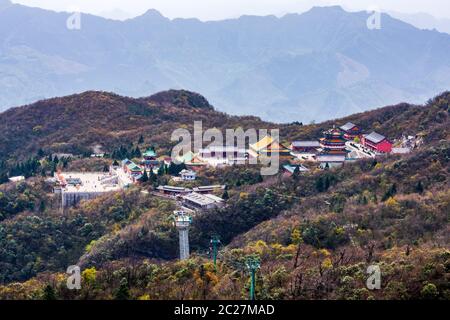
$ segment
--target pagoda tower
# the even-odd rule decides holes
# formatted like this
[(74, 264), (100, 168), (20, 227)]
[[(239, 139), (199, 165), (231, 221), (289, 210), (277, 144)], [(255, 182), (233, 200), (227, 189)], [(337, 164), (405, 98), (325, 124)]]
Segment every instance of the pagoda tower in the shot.
[(344, 133), (340, 130), (334, 127), (329, 130), (324, 132), (324, 137), (320, 139), (320, 144), (322, 148), (322, 154), (333, 155), (347, 155), (348, 151), (346, 149), (346, 140), (344, 137)]
[(329, 167), (337, 165), (341, 165), (346, 159), (348, 151), (349, 152), (346, 148), (346, 140), (342, 131), (334, 127), (329, 130), (324, 132), (324, 137), (320, 139), (320, 144), (322, 149), (317, 158), (318, 162), (320, 162), (322, 167)]

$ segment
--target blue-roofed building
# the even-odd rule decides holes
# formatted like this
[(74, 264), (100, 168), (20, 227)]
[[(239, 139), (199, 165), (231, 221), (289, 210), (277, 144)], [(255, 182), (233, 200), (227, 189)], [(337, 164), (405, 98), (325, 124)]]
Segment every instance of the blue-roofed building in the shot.
[(143, 160), (140, 162), (147, 168), (152, 169), (160, 166), (162, 162), (158, 160), (157, 159), (157, 155), (156, 151), (152, 148), (148, 148), (143, 154)]

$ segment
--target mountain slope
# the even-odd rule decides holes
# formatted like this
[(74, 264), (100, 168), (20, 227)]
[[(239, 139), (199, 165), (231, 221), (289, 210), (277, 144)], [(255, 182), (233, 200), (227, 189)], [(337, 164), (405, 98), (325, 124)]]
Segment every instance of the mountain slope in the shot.
[(40, 148), (47, 153), (63, 152), (78, 155), (93, 152), (93, 148), (98, 145), (103, 146), (106, 153), (121, 145), (128, 145), (138, 140), (141, 135), (145, 136), (148, 142), (164, 150), (168, 151), (173, 144), (170, 140), (170, 136), (173, 131), (181, 127), (192, 128), (195, 121), (203, 121), (205, 128), (265, 127), (269, 127), (257, 117), (243, 117), (231, 116), (215, 111), (206, 99), (198, 94), (186, 91), (169, 90), (171, 91), (161, 92), (147, 98), (135, 99), (110, 93), (89, 91), (81, 94), (40, 101), (31, 105), (11, 109), (0, 114), (0, 129), (3, 133), (0, 137), (0, 160), (22, 160), (36, 154)]
[[(353, 206), (360, 210), (362, 206), (373, 213), (374, 222), (379, 223), (377, 213), (386, 201), (385, 194), (392, 184), (397, 184), (397, 192), (406, 196), (416, 192), (418, 181), (428, 193), (426, 204), (439, 206), (433, 198), (433, 191), (444, 190), (439, 201), (446, 201), (449, 193), (445, 190), (449, 183), (448, 173), (450, 156), (450, 111), (449, 107), (450, 93), (445, 93), (432, 100), (425, 106), (405, 105), (399, 108), (389, 107), (339, 120), (337, 123), (344, 123), (349, 120), (371, 127), (383, 119), (390, 119), (383, 128), (390, 126), (389, 136), (398, 137), (404, 134), (422, 134), (425, 138), (425, 147), (405, 157), (392, 156), (375, 161), (369, 160), (334, 171), (330, 174), (316, 171), (301, 177), (298, 181), (274, 179), (268, 178), (259, 186), (245, 187), (234, 193), (233, 200), (226, 209), (212, 211), (195, 218), (191, 231), (191, 246), (201, 251), (208, 247), (210, 234), (220, 234), (223, 244), (227, 244), (237, 237), (233, 242), (242, 246), (246, 244), (239, 240), (240, 236), (251, 230), (245, 237), (254, 241), (273, 237), (279, 241), (286, 242), (286, 226), (282, 224), (276, 225), (278, 220), (289, 219), (298, 224), (303, 219), (325, 215), (331, 211), (339, 213), (347, 206), (352, 214)], [(133, 248), (140, 248), (143, 240), (136, 229), (130, 228), (103, 241), (87, 255), (80, 260), (81, 265), (100, 264), (107, 257), (123, 258), (131, 252), (140, 255)], [(425, 233), (430, 241), (443, 237), (440, 243), (444, 245), (449, 240), (445, 236), (448, 203), (444, 202), (435, 212), (439, 219), (430, 230), (424, 230), (415, 237), (423, 237)], [(174, 234), (158, 236), (151, 232), (145, 233), (148, 241), (157, 243), (161, 246), (167, 245)], [(325, 123), (300, 128), (309, 134), (305, 139), (312, 138), (315, 132), (321, 132), (333, 124)], [(374, 197), (378, 206), (367, 208), (355, 201), (363, 196)], [(330, 192), (317, 188), (317, 180), (328, 177), (332, 182)], [(282, 129), (292, 136), (298, 136), (298, 126), (288, 126)], [(350, 224), (355, 217), (340, 218), (341, 223)], [(403, 229), (401, 240), (410, 239)], [(148, 251), (142, 247), (144, 254), (153, 255), (152, 248)], [(408, 228), (414, 228), (413, 221), (408, 221)], [(390, 226), (400, 223), (405, 221), (394, 221)], [(383, 229), (388, 227), (390, 223), (383, 223)], [(282, 214), (281, 219), (270, 220)], [(247, 196), (242, 196), (243, 191), (248, 192)], [(265, 228), (263, 232), (259, 232), (260, 227)], [(145, 225), (142, 230), (147, 230)]]
[[(137, 99), (120, 96), (114, 93), (90, 91), (74, 95), (40, 101), (30, 105), (14, 108), (0, 114), (0, 151), (0, 161), (18, 162), (36, 155), (41, 148), (46, 153), (70, 153), (77, 155), (91, 154), (98, 145), (108, 154), (121, 145), (126, 146), (136, 142), (142, 134), (145, 138), (145, 143), (155, 145), (163, 152), (169, 152), (174, 143), (170, 141), (170, 135), (175, 129), (184, 128), (193, 129), (194, 121), (202, 121), (204, 130), (211, 128), (228, 129), (243, 128), (268, 129), (279, 128), (282, 141), (288, 144), (293, 140), (319, 138), (323, 131), (334, 125), (352, 121), (366, 128), (372, 128), (383, 133), (393, 140), (403, 134), (414, 135), (418, 132), (430, 133), (430, 139), (445, 139), (446, 130), (436, 130), (446, 123), (445, 101), (448, 93), (444, 93), (435, 99), (439, 100), (442, 96), (444, 106), (438, 110), (430, 103), (439, 104), (431, 99), (426, 108), (419, 105), (400, 104), (312, 125), (284, 124), (277, 124), (265, 122), (256, 117), (232, 116), (216, 111), (204, 97), (195, 92), (171, 90), (158, 93), (149, 97)], [(432, 135), (426, 128), (435, 128)]]
[[(193, 258), (184, 262), (174, 261), (177, 255), (177, 234), (170, 217), (176, 203), (141, 192), (151, 186), (141, 186), (86, 202), (61, 217), (58, 208), (52, 205), (52, 195), (39, 176), (20, 184), (8, 184), (0, 186), (0, 283), (0, 299), (43, 298), (44, 287), (50, 285), (60, 299), (113, 299), (120, 287), (127, 289), (131, 299), (241, 299), (248, 295), (248, 275), (244, 273), (246, 256), (257, 255), (261, 260), (261, 268), (258, 272), (257, 297), (264, 299), (448, 299), (450, 196), (449, 192), (450, 128), (450, 93), (446, 92), (422, 106), (405, 104), (387, 107), (337, 120), (338, 124), (351, 120), (368, 128), (377, 127), (392, 138), (400, 135), (421, 133), (425, 137), (423, 146), (408, 155), (394, 155), (361, 161), (333, 170), (314, 170), (299, 177), (269, 177), (256, 182), (252, 178), (257, 174), (248, 166), (199, 172), (199, 178), (210, 183), (225, 183), (230, 187), (227, 207), (195, 216), (191, 229), (190, 240)], [(199, 114), (214, 113), (207, 102), (197, 95), (180, 92), (165, 92), (147, 99), (148, 106), (155, 102), (176, 113), (186, 110), (190, 113), (201, 110)], [(282, 127), (282, 137), (314, 137), (332, 122), (303, 126), (290, 124)], [(91, 274), (84, 274), (82, 291), (69, 292), (65, 288), (65, 267), (76, 263)], [(365, 287), (367, 266), (376, 264), (382, 269), (382, 290), (370, 291)], [(216, 272), (206, 253), (212, 235), (219, 235), (222, 241)], [(102, 93), (86, 93), (95, 102), (114, 99), (118, 109), (130, 99)], [(69, 102), (87, 101), (81, 96), (60, 97), (59, 102), (69, 110)], [(105, 115), (90, 112), (83, 120), (99, 121)], [(22, 115), (27, 108), (40, 108), (36, 105), (9, 111)], [(72, 117), (63, 124), (69, 128), (78, 121)], [(182, 102), (195, 99), (197, 109)], [(22, 120), (18, 118), (9, 124), (14, 126)], [(40, 107), (48, 108), (44, 100)], [(178, 107), (169, 102), (176, 100)]]
[(366, 27), (367, 13), (347, 13), (339, 7), (314, 8), (303, 14), (290, 14), (281, 18), (245, 16), (238, 19), (210, 22), (204, 22), (194, 19), (167, 19), (154, 10), (132, 20), (115, 21), (82, 14), (80, 30), (68, 30), (65, 23), (69, 15), (16, 5), (9, 5), (0, 10), (0, 38), (5, 40), (0, 44), (0, 109), (44, 98), (89, 90), (104, 90), (135, 97), (170, 88), (182, 88), (204, 93), (219, 110), (234, 114), (254, 114), (271, 121), (318, 121), (342, 116), (401, 101), (420, 102), (450, 87), (450, 59), (447, 53), (450, 49), (450, 35), (418, 29), (386, 15), (382, 15), (382, 29), (370, 30)]

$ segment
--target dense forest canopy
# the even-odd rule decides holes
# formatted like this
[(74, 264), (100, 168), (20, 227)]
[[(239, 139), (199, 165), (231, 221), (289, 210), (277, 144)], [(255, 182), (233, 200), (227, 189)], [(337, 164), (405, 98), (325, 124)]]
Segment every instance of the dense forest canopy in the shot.
[[(100, 198), (84, 202), (62, 215), (45, 178), (59, 168), (87, 171), (100, 170), (122, 156), (135, 156), (151, 145), (162, 153), (171, 149), (167, 132), (180, 125), (191, 127), (194, 120), (202, 119), (209, 126), (221, 128), (274, 126), (252, 117), (233, 117), (217, 112), (199, 95), (183, 91), (171, 91), (145, 99), (136, 100), (107, 93), (89, 92), (80, 95), (43, 101), (0, 114), (0, 126), (5, 135), (0, 138), (0, 149), (9, 151), (2, 155), (1, 169), (3, 174), (22, 173), (28, 178), (23, 182), (0, 184), (0, 298), (11, 299), (29, 298), (88, 299), (92, 298), (119, 299), (240, 299), (248, 296), (248, 275), (244, 267), (246, 257), (256, 255), (261, 263), (257, 281), (257, 298), (263, 299), (449, 299), (450, 250), (449, 246), (450, 180), (450, 93), (444, 93), (422, 106), (402, 104), (319, 124), (304, 125), (295, 123), (280, 126), (282, 141), (319, 138), (324, 129), (351, 121), (368, 130), (377, 130), (392, 139), (405, 135), (422, 135), (425, 143), (408, 155), (389, 155), (375, 159), (361, 160), (338, 169), (322, 170), (314, 169), (302, 175), (262, 177), (255, 166), (236, 166), (218, 169), (206, 168), (199, 171), (197, 181), (184, 183), (189, 187), (205, 184), (226, 184), (227, 207), (207, 211), (194, 219), (190, 235), (193, 254), (190, 260), (179, 262), (177, 232), (172, 223), (176, 203), (153, 196), (151, 192), (157, 185), (170, 183), (168, 169), (162, 169), (148, 180), (125, 191), (107, 194)], [(83, 268), (83, 287), (81, 291), (68, 291), (65, 286), (65, 268), (73, 263)], [(366, 267), (372, 264), (380, 265), (383, 271), (382, 290), (370, 291), (365, 286)], [(217, 270), (212, 264), (209, 252), (211, 238), (216, 236), (221, 240)], [(87, 157), (90, 147), (99, 143), (111, 156), (97, 160)], [(56, 158), (51, 154), (64, 151), (76, 154), (74, 159)]]

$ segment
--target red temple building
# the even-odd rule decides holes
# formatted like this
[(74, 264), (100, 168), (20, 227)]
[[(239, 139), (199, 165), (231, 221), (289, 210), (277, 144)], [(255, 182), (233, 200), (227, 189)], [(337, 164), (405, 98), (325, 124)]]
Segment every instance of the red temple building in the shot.
[(344, 125), (340, 127), (340, 129), (344, 134), (344, 138), (347, 140), (353, 140), (357, 137), (360, 137), (361, 135), (361, 128), (356, 125), (350, 122), (349, 122)]
[(371, 133), (363, 136), (361, 141), (364, 146), (370, 149), (380, 153), (390, 153), (392, 150), (392, 143), (384, 136), (375, 132)]
[(342, 165), (345, 162), (348, 151), (346, 149), (346, 140), (342, 131), (336, 128), (334, 128), (324, 132), (324, 137), (320, 139), (320, 144), (323, 150), (317, 155), (317, 159), (321, 167), (330, 167)]

